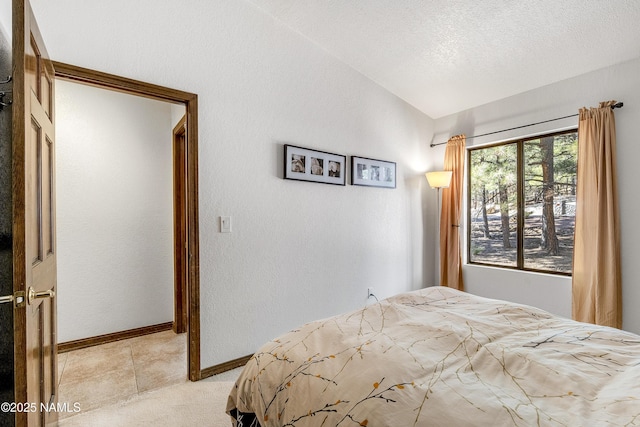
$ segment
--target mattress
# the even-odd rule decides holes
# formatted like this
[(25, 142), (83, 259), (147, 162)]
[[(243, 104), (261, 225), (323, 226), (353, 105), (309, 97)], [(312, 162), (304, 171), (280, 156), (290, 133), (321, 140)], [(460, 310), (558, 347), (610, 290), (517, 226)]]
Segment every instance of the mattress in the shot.
[(640, 336), (617, 329), (576, 322), (533, 307), (480, 297), (444, 287), (432, 287), (395, 296), (352, 312), (308, 323), (264, 344), (248, 362), (229, 395), (227, 409), (236, 426), (509, 426), (640, 426)]

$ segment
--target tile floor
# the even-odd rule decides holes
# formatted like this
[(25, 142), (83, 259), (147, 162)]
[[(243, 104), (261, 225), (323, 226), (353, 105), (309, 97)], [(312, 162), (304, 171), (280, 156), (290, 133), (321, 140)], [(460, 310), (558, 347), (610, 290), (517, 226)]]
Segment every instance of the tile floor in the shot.
[[(176, 335), (172, 330), (158, 333), (64, 353), (58, 355), (59, 402), (67, 402), (71, 407), (77, 402), (82, 413), (108, 405), (131, 399), (142, 393), (170, 385), (187, 382), (187, 334)], [(71, 411), (67, 413), (60, 413), (60, 419), (78, 414)]]

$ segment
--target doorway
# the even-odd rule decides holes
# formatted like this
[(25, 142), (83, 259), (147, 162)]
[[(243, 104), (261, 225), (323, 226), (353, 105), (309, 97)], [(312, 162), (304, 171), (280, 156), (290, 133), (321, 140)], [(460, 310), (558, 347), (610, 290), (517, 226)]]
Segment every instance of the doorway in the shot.
[[(199, 265), (197, 204), (198, 200), (197, 183), (197, 95), (108, 74), (60, 63), (54, 63), (56, 78), (151, 99), (182, 106), (185, 114), (184, 162), (183, 184), (184, 192), (184, 216), (181, 220), (183, 230), (184, 252), (182, 263), (185, 267), (182, 273), (186, 286), (181, 306), (187, 308), (182, 318), (186, 323), (187, 343), (187, 365), (188, 377), (192, 382), (201, 379), (199, 324)], [(141, 299), (139, 304), (145, 304), (147, 300)]]

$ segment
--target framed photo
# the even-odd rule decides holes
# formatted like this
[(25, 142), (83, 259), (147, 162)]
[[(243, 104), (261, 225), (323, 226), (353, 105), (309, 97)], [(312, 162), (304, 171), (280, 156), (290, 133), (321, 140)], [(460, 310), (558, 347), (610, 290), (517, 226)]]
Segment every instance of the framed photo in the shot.
[(320, 151), (285, 144), (284, 149), (285, 162), (284, 160), (284, 178), (287, 179), (339, 185), (346, 185), (346, 156)]
[(396, 163), (392, 162), (353, 156), (351, 158), (351, 181), (352, 185), (368, 186), (390, 188), (396, 188)]

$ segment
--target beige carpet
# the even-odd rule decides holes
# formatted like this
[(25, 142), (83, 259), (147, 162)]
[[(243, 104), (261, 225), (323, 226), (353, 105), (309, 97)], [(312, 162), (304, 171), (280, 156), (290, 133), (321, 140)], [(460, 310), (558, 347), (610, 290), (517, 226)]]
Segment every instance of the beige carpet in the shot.
[(233, 386), (234, 381), (212, 381), (204, 380), (197, 382), (186, 382), (143, 393), (129, 400), (80, 414), (64, 419), (59, 423), (59, 427), (126, 427), (149, 426), (169, 426), (228, 427), (232, 426), (231, 419), (225, 412), (228, 393)]

